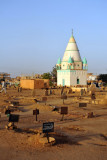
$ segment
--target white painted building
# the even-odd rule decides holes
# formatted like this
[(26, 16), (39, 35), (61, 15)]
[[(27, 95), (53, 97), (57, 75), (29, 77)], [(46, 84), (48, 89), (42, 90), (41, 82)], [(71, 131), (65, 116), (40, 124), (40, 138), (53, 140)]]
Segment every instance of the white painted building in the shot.
[(60, 86), (69, 86), (67, 87), (78, 85), (87, 85), (87, 71), (88, 67), (86, 58), (84, 58), (82, 62), (79, 51), (75, 40), (73, 34), (72, 35), (69, 41), (64, 54), (63, 59), (59, 58), (57, 64), (56, 63), (57, 71), (57, 85)]

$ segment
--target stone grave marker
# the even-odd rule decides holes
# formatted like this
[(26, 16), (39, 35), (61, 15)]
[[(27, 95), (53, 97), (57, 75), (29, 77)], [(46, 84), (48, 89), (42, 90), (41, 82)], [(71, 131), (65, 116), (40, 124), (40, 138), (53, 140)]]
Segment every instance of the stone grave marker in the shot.
[(35, 109), (34, 111), (33, 109), (33, 115), (36, 115), (36, 122), (37, 120), (37, 115), (39, 115), (39, 109)]
[(9, 117), (9, 123), (6, 127), (6, 129), (12, 129), (10, 130), (14, 129), (17, 129), (17, 126), (14, 125), (14, 123), (19, 121), (19, 115), (14, 114), (10, 114)]
[(42, 101), (46, 103), (45, 104), (46, 106), (47, 97), (42, 97)]
[(45, 90), (45, 96), (48, 96), (48, 90)]
[(13, 106), (19, 106), (19, 102), (17, 101), (10, 101), (9, 103)]
[(68, 114), (68, 107), (61, 107), (61, 111), (62, 117), (61, 121), (63, 121), (64, 115), (67, 114)]
[(9, 115), (11, 112), (10, 108), (9, 110), (8, 108), (5, 112), (6, 115)]
[(19, 121), (19, 115), (14, 114), (10, 114), (9, 118), (9, 122), (14, 122), (12, 123), (17, 122)]
[(42, 129), (43, 133), (46, 133), (47, 134), (48, 144), (49, 142), (49, 138), (48, 133), (50, 132), (54, 132), (54, 122), (46, 122), (48, 123), (43, 123), (43, 128)]
[(61, 99), (63, 99), (63, 103), (64, 105), (64, 100), (67, 99), (67, 95), (63, 95), (62, 94)]
[(87, 103), (79, 103), (79, 107), (87, 107)]

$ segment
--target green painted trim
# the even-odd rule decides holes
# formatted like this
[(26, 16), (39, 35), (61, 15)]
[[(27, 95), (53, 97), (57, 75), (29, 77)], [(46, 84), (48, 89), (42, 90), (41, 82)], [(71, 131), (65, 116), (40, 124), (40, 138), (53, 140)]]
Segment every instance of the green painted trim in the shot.
[(83, 62), (81, 61), (74, 61), (77, 62)]
[[(75, 61), (72, 63), (79, 62), (83, 62), (81, 61)], [(60, 63), (65, 62), (69, 62), (67, 61), (63, 61)]]
[(57, 70), (57, 72), (76, 72), (76, 70), (72, 70), (68, 69), (69, 70)]
[(64, 50), (67, 51), (80, 51), (78, 50)]

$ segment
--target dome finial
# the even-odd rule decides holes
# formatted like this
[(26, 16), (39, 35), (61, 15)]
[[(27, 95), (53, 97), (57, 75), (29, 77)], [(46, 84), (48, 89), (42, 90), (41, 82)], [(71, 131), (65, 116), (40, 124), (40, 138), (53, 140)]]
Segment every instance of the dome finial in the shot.
[(72, 37), (73, 35), (73, 28), (72, 30)]

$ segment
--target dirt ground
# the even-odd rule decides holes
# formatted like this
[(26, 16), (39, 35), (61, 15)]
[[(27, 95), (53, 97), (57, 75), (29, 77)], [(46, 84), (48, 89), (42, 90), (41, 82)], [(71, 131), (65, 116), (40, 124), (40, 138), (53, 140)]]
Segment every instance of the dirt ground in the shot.
[[(45, 92), (43, 89), (39, 90), (35, 90), (35, 96), (33, 91), (33, 97), (31, 90), (23, 90), (19, 93), (17, 89), (11, 88), (6, 89), (8, 94), (0, 93), (0, 110), (1, 114), (0, 123), (0, 160), (61, 160), (107, 160), (107, 104), (100, 104), (100, 101), (104, 99), (105, 95), (107, 95), (107, 90), (100, 92), (96, 92), (96, 99), (95, 103), (90, 101), (92, 100), (88, 94), (84, 94), (80, 99), (79, 93), (73, 93), (67, 94), (67, 99), (63, 101), (60, 94), (61, 90), (59, 89), (54, 89), (55, 94), (47, 96), (47, 100), (46, 104), (41, 101), (45, 94)], [(54, 137), (56, 141), (54, 144), (48, 144), (44, 145), (39, 142), (40, 135), (42, 135), (42, 127), (44, 122), (54, 122), (54, 132), (50, 133), (49, 132), (49, 136)], [(8, 125), (8, 118), (5, 114), (5, 106), (10, 106), (13, 107), (12, 114), (19, 114), (19, 122), (14, 124), (17, 126), (17, 130), (9, 130), (5, 129), (5, 126)], [(60, 114), (60, 106), (68, 106), (68, 114), (63, 116), (65, 120), (61, 121), (62, 115)], [(37, 107), (39, 110), (38, 120), (37, 122), (34, 114), (33, 116), (33, 111)], [(19, 101), (19, 106), (12, 106), (9, 101)], [(88, 119), (87, 115), (89, 112), (93, 112), (94, 117)], [(79, 103), (87, 103), (87, 107), (79, 107)], [(52, 111), (56, 107), (59, 111)], [(34, 99), (37, 99), (39, 102), (35, 103)]]

